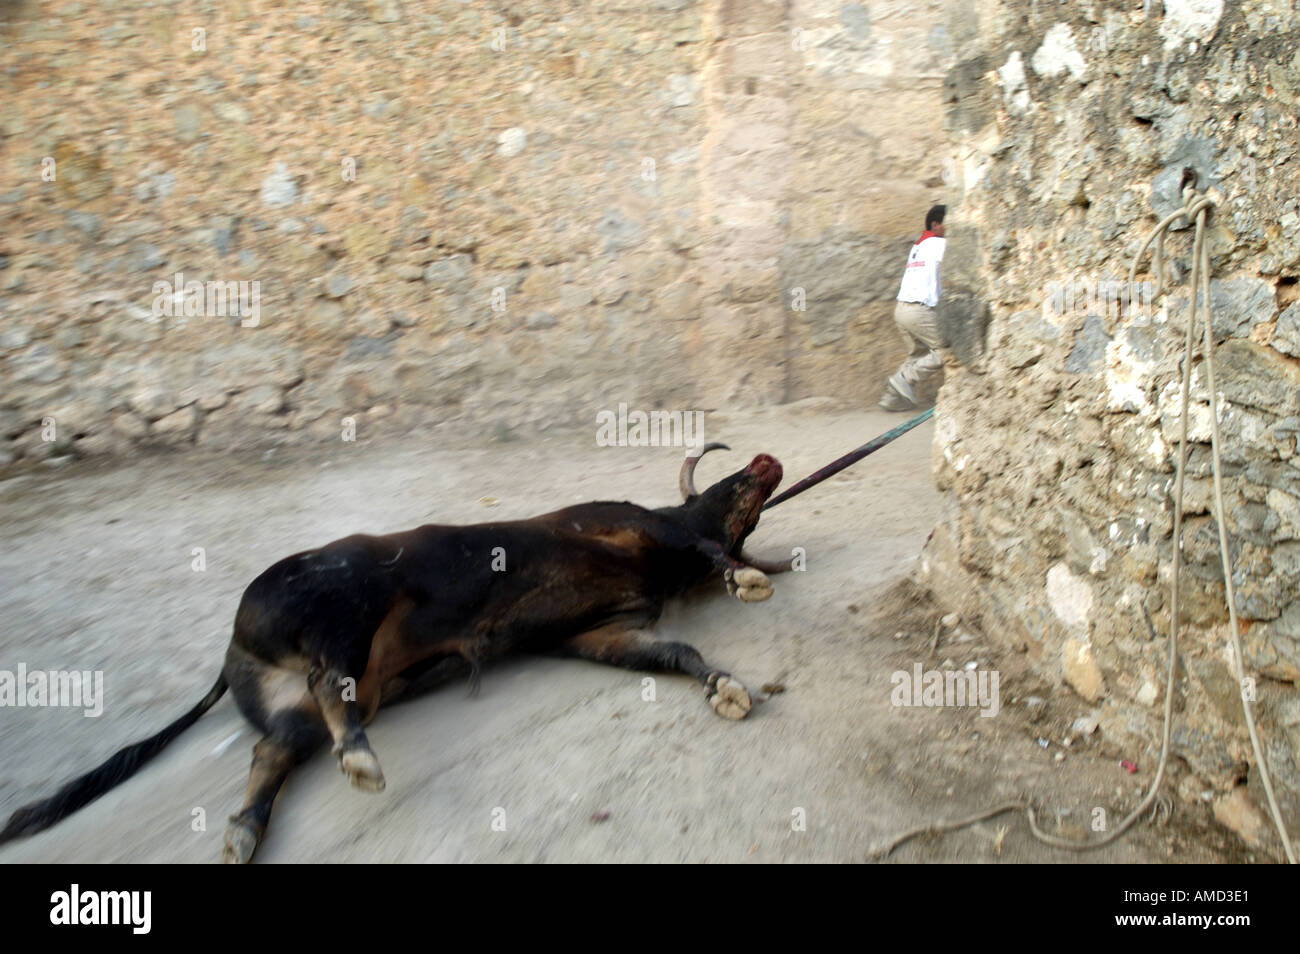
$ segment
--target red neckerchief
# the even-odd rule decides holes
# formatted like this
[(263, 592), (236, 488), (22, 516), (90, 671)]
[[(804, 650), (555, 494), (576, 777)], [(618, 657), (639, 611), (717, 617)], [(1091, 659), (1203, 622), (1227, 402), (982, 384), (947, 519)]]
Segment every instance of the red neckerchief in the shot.
[(928, 230), (925, 230), (915, 244), (919, 244), (924, 241), (928, 238), (939, 237), (934, 233)]

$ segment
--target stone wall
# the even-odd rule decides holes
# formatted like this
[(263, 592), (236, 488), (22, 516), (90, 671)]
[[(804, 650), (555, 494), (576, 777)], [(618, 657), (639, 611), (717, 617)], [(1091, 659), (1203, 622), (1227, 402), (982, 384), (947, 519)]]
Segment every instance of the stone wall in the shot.
[[(87, 452), (118, 449), (126, 442), (232, 444), (340, 434), (342, 417), (352, 417), (362, 437), (381, 427), (408, 430), (471, 412), (485, 428), (533, 424), (620, 400), (658, 404), (690, 396), (679, 328), (692, 317), (683, 278), (692, 268), (701, 105), (698, 78), (708, 51), (698, 8), (685, 0), (581, 3), (235, 3), (24, 3), (6, 32), (4, 134), (9, 154), (3, 282), (7, 437), (20, 430), (20, 452), (40, 451), (39, 418), (49, 415)], [(260, 319), (155, 316), (153, 282), (259, 280)], [(53, 182), (40, 177), (45, 156), (56, 163)]]
[(791, 18), (801, 48), (792, 96), (793, 114), (791, 140), (798, 159), (794, 166), (787, 240), (779, 263), (788, 297), (794, 287), (807, 290), (807, 312), (791, 311), (788, 346), (790, 355), (789, 387), (794, 394), (845, 394), (873, 405), (905, 353), (892, 316), (908, 250), (923, 229), (925, 212), (934, 204), (946, 201), (954, 168), (942, 123), (943, 81), (951, 60), (951, 40), (943, 18), (943, 3), (920, 0), (842, 5), (811, 0), (794, 0)]
[[(0, 125), (5, 183), (0, 191), (0, 462), (124, 452), (141, 445), (218, 447), (340, 438), (348, 418), (360, 440), (462, 418), (498, 435), (557, 423), (590, 425), (601, 408), (706, 409), (731, 401), (771, 403), (827, 393), (869, 402), (901, 352), (887, 314), (906, 244), (941, 187), (941, 161), (926, 145), (938, 132), (946, 39), (935, 2), (911, 4), (665, 0), (315, 3), (10, 0), (0, 6)], [(254, 317), (221, 305), (236, 282), (255, 282)], [(807, 310), (792, 308), (794, 286), (805, 291)]]
[[(729, 0), (718, 5), (713, 26), (717, 49), (704, 78), (710, 109), (702, 170), (702, 219), (707, 236), (701, 280), (704, 351), (714, 359), (727, 349), (739, 360), (710, 367), (721, 400), (752, 398), (753, 392), (779, 400), (830, 394), (873, 405), (904, 353), (891, 316), (908, 248), (922, 229), (925, 211), (947, 193), (943, 172), (952, 168), (942, 126), (943, 78), (950, 60), (949, 41), (938, 0), (868, 4), (799, 0), (776, 2)], [(736, 327), (746, 328), (745, 341), (733, 341)]]
[[(939, 402), (933, 469), (948, 508), (923, 557), (924, 570), (938, 595), (983, 621), (986, 632), (1029, 654), (1043, 673), (1072, 687), (1081, 712), (1096, 710), (1107, 744), (1154, 769), (1163, 707), (1179, 371), (1192, 230), (1171, 237), (1173, 290), (1147, 308), (1140, 287), (1123, 307), (1096, 294), (1100, 282), (1124, 281), (1139, 244), (1157, 220), (1176, 207), (1182, 169), (1191, 165), (1215, 204), (1208, 231), (1228, 523), (1248, 674), (1255, 680), (1268, 763), (1293, 836), (1300, 828), (1300, 457), (1296, 457), (1300, 412), (1300, 205), (1300, 60), (1295, 3), (1281, 0), (1054, 3), (1023, 0), (949, 4), (962, 36), (947, 85), (947, 125), (959, 150), (959, 205), (948, 235), (955, 270), (984, 296), (991, 314), (983, 360), (972, 369), (952, 369)], [(1175, 779), (1186, 810), (1212, 813), (1257, 847), (1276, 849), (1247, 738), (1229, 648), (1223, 578), (1212, 511), (1208, 400), (1202, 364), (1194, 365), (1180, 616), (1186, 625), (1174, 732)], [(1140, 612), (1145, 605), (1160, 636), (1152, 641)], [(1139, 277), (1152, 278), (1149, 257)]]

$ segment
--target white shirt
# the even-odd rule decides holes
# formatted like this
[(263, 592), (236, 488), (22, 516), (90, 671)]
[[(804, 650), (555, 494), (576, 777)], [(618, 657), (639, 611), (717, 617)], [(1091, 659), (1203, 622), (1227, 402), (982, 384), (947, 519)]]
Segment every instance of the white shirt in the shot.
[(944, 238), (930, 235), (912, 246), (898, 296), (899, 301), (920, 303), (933, 308), (937, 305), (941, 291), (939, 267), (944, 255), (946, 242)]

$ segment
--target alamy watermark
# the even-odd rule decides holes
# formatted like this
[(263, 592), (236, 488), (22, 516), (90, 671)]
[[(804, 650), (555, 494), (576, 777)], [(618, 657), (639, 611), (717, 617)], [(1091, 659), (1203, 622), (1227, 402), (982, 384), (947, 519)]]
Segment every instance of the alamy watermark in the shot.
[(923, 670), (921, 663), (915, 663), (911, 672), (900, 670), (891, 674), (891, 704), (900, 707), (979, 707), (981, 717), (994, 717), (1000, 709), (999, 692), (999, 672), (994, 670)]
[(596, 413), (596, 441), (598, 446), (662, 446), (695, 447), (704, 443), (704, 411), (657, 411), (628, 410), (627, 403), (619, 403), (617, 411), (601, 410)]
[(151, 929), (151, 891), (129, 890), (82, 890), (78, 883), (72, 883), (68, 891), (57, 891), (51, 894), (50, 924), (58, 926), (114, 926), (129, 926), (134, 934), (149, 934)]
[(1047, 313), (1058, 316), (1077, 314), (1095, 315), (1099, 317), (1118, 318), (1122, 316), (1148, 320), (1152, 317), (1155, 282), (1118, 280), (1093, 281), (1084, 279), (1047, 283), (1044, 289), (1043, 307)]
[(103, 712), (103, 671), (28, 670), (25, 664), (19, 663), (16, 671), (0, 670), (0, 707), (55, 707), (82, 708), (84, 717), (98, 718)]
[(155, 318), (166, 317), (239, 317), (241, 327), (256, 328), (260, 321), (260, 281), (185, 281), (182, 272), (176, 272), (173, 282), (163, 281), (153, 282), (153, 294), (152, 313)]

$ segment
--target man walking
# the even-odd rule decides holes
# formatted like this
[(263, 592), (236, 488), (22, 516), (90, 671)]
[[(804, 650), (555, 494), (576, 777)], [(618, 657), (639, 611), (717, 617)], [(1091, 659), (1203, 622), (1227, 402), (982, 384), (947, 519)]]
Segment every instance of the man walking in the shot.
[(879, 403), (883, 409), (891, 411), (915, 410), (919, 408), (916, 388), (943, 369), (942, 361), (937, 351), (942, 344), (935, 308), (941, 295), (939, 267), (944, 255), (946, 242), (943, 222), (947, 206), (935, 205), (926, 214), (924, 231), (911, 250), (899, 292), (894, 317), (898, 327), (910, 349), (910, 353), (898, 371), (889, 379)]

